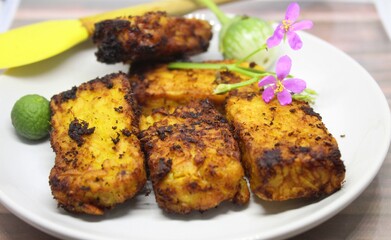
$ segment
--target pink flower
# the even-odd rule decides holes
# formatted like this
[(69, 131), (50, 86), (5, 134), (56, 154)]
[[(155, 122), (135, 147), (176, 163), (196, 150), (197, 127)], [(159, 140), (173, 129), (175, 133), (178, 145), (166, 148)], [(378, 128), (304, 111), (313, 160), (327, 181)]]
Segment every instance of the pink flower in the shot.
[(298, 22), (296, 22), (300, 12), (300, 7), (297, 2), (292, 2), (288, 7), (286, 11), (285, 18), (276, 28), (273, 35), (267, 40), (267, 45), (269, 49), (276, 46), (280, 43), (282, 39), (288, 38), (288, 43), (292, 49), (297, 50), (301, 48), (303, 44), (299, 36), (295, 31), (301, 30), (308, 29), (312, 28), (313, 24), (311, 20), (305, 20)]
[(262, 95), (263, 100), (267, 103), (273, 99), (276, 94), (277, 98), (281, 105), (287, 105), (292, 102), (292, 98), (291, 93), (301, 93), (306, 87), (306, 81), (296, 78), (285, 79), (289, 74), (291, 68), (292, 62), (289, 56), (285, 55), (280, 58), (277, 63), (276, 69), (276, 73), (277, 79), (274, 75), (269, 75), (263, 78), (258, 84), (259, 87), (266, 87), (263, 92)]

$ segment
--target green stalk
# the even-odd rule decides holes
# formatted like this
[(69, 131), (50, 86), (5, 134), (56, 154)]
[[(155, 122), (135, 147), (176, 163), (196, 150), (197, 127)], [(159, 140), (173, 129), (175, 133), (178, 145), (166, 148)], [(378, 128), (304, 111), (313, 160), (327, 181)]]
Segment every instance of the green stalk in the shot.
[(238, 65), (246, 61), (255, 55), (259, 52), (263, 50), (266, 50), (267, 49), (267, 45), (265, 42), (265, 44), (251, 53), (244, 58), (240, 60), (236, 63)]
[(224, 25), (231, 20), (230, 19), (230, 18), (226, 16), (226, 14), (218, 8), (218, 7), (213, 1), (209, 0), (196, 0), (201, 3), (210, 9), (216, 16), (221, 24)]
[[(224, 69), (251, 77), (249, 80), (237, 83), (227, 84), (220, 84), (214, 89), (213, 94), (224, 94), (230, 91), (249, 85), (253, 84), (261, 80), (261, 78), (267, 75), (272, 75), (276, 77), (275, 73), (268, 72), (239, 66), (238, 63), (231, 64), (217, 63), (204, 63), (182, 62), (176, 62), (168, 64), (168, 69), (203, 69), (222, 70)], [(314, 103), (317, 95), (316, 91), (306, 88), (302, 93), (298, 94), (293, 94), (292, 98), (296, 100)], [(289, 75), (288, 77), (292, 78), (293, 76)]]
[(260, 80), (261, 77), (268, 75), (275, 75), (274, 73), (257, 71), (253, 71), (255, 70), (250, 68), (245, 68), (237, 65), (238, 63), (231, 64), (217, 63), (204, 63), (182, 62), (176, 62), (168, 64), (168, 69), (206, 69), (219, 70), (224, 69), (251, 77), (249, 80), (237, 83), (229, 84), (219, 84), (214, 91), (214, 94), (222, 94), (238, 88), (246, 86), (254, 83)]
[(254, 83), (258, 81), (259, 81), (259, 77), (255, 77), (246, 81), (232, 84), (220, 84), (215, 88), (213, 93), (216, 94), (223, 94), (235, 89), (249, 85)]
[(273, 73), (267, 72), (263, 72), (255, 70), (249, 68), (245, 68), (237, 65), (236, 63), (232, 64), (210, 63), (203, 63), (183, 62), (176, 62), (168, 64), (168, 68), (171, 69), (208, 69), (217, 70), (226, 69), (230, 71), (245, 75), (252, 78), (259, 77), (263, 76), (267, 74), (273, 75)]
[(249, 77), (256, 77), (260, 75), (261, 74), (251, 71), (250, 72), (248, 68), (244, 68), (239, 66), (235, 64), (231, 64), (227, 65), (227, 69), (231, 71), (245, 75)]
[(176, 62), (168, 64), (168, 68), (171, 69), (212, 69), (217, 70), (225, 68), (228, 68), (228, 65), (226, 64), (212, 63), (203, 63), (185, 62)]
[(248, 68), (240, 66), (237, 66), (237, 67), (247, 71), (251, 72), (255, 74), (263, 74), (268, 72), (266, 71), (252, 68)]

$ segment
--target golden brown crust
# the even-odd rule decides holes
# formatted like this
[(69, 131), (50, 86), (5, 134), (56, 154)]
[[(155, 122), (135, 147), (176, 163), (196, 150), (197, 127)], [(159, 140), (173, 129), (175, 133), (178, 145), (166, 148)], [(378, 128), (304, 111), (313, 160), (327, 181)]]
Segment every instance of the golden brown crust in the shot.
[(109, 63), (123, 62), (125, 63), (141, 61), (165, 61), (172, 60), (189, 56), (206, 51), (209, 46), (209, 42), (212, 37), (211, 25), (207, 21), (195, 19), (188, 19), (181, 17), (170, 17), (164, 12), (149, 12), (142, 16), (131, 16), (110, 20), (106, 20), (95, 24), (95, 30), (93, 36), (93, 42), (97, 45), (98, 49), (96, 55), (99, 61)]
[(266, 200), (283, 200), (304, 197), (316, 197), (330, 194), (340, 189), (345, 175), (345, 167), (340, 158), (340, 152), (336, 141), (324, 125), (319, 114), (314, 112), (312, 108), (306, 103), (294, 100), (290, 106), (280, 106), (277, 100), (273, 100), (268, 104), (263, 101), (260, 94), (250, 93), (231, 94), (226, 103), (227, 118), (234, 126), (242, 152), (242, 160), (253, 192), (259, 197)]
[[(219, 83), (235, 83), (248, 80), (249, 77), (222, 69), (220, 71), (204, 69), (169, 69), (167, 64), (151, 64), (153, 65), (133, 66), (130, 71), (129, 77), (133, 87), (137, 101), (143, 106), (142, 111), (144, 115), (149, 115), (155, 108), (164, 107), (174, 107), (180, 105), (184, 105), (191, 102), (206, 99), (210, 100), (219, 110), (223, 110), (223, 104), (227, 94), (217, 95), (212, 93)], [(241, 89), (241, 91), (260, 89), (256, 86), (249, 86)], [(208, 63), (234, 63), (234, 61), (226, 60), (224, 61), (208, 61)], [(248, 67), (249, 63), (243, 63), (242, 65)], [(258, 65), (256, 68), (261, 69)]]
[(56, 155), (55, 164), (50, 173), (49, 180), (53, 196), (58, 202), (59, 206), (71, 212), (92, 214), (97, 215), (103, 214), (105, 210), (132, 197), (144, 186), (146, 179), (143, 154), (137, 137), (138, 127), (137, 115), (134, 109), (134, 103), (128, 78), (124, 73), (112, 74), (88, 82), (52, 97), (50, 104), (52, 113), (51, 120), (52, 127), (51, 138), (51, 145)]
[(146, 155), (153, 187), (158, 205), (166, 211), (184, 214), (196, 210), (203, 211), (218, 206), (222, 201), (231, 200), (239, 204), (246, 204), (249, 200), (249, 192), (244, 178), (244, 172), (240, 163), (239, 147), (234, 139), (227, 121), (223, 116), (218, 113), (208, 101), (201, 101), (184, 106), (180, 106), (169, 110), (165, 109), (157, 110), (150, 116), (150, 123), (144, 123), (146, 129), (139, 135)]

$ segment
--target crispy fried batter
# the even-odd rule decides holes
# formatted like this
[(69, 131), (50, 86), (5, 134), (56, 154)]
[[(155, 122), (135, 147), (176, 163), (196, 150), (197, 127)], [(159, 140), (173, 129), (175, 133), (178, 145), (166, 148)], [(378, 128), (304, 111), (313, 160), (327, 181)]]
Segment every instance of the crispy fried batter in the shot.
[(127, 76), (121, 73), (108, 75), (102, 78), (93, 80), (52, 97), (50, 104), (52, 113), (51, 122), (52, 126), (51, 139), (51, 144), (56, 155), (55, 164), (50, 173), (49, 181), (54, 198), (58, 201), (59, 206), (71, 212), (99, 215), (103, 214), (105, 209), (111, 208), (117, 204), (133, 197), (145, 185), (146, 177), (144, 159), (137, 136), (139, 131), (137, 117), (135, 113), (130, 85)]
[(241, 93), (229, 97), (226, 104), (227, 118), (232, 123), (239, 138), (239, 143), (242, 154), (242, 160), (253, 192), (262, 199), (269, 200), (283, 200), (304, 197), (315, 197), (330, 194), (340, 189), (345, 175), (345, 169), (336, 140), (328, 131), (323, 123), (319, 114), (315, 113), (311, 107), (306, 103), (294, 100), (290, 106), (280, 106), (277, 100), (273, 100), (268, 104), (263, 101), (260, 94), (250, 93)]
[(140, 135), (141, 142), (146, 155), (154, 191), (158, 205), (163, 209), (169, 212), (185, 214), (195, 210), (203, 211), (218, 206), (222, 201), (231, 200), (239, 204), (246, 204), (249, 200), (249, 191), (244, 178), (244, 172), (240, 162), (240, 155), (238, 145), (234, 139), (227, 121), (222, 115), (218, 113), (208, 101), (202, 101), (183, 106), (179, 106), (169, 110), (165, 109), (155, 110), (146, 123), (141, 123), (145, 129)]
[(93, 42), (97, 45), (98, 49), (96, 54), (98, 61), (109, 63), (125, 62), (123, 63), (142, 61), (151, 61), (155, 60), (162, 61), (177, 59), (189, 56), (206, 51), (209, 46), (209, 42), (212, 37), (211, 25), (207, 21), (195, 19), (188, 19), (181, 17), (170, 17), (164, 12), (149, 12), (142, 16), (134, 16), (124, 17), (112, 20), (106, 20), (95, 24), (95, 31), (93, 35)]

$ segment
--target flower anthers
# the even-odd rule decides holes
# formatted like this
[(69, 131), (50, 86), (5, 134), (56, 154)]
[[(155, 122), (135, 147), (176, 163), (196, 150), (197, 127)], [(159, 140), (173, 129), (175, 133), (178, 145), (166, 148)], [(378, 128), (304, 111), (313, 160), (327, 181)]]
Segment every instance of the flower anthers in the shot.
[(301, 49), (303, 44), (300, 37), (295, 31), (301, 30), (308, 29), (312, 28), (313, 24), (311, 20), (305, 20), (297, 22), (295, 21), (298, 19), (300, 11), (300, 6), (295, 2), (289, 4), (286, 11), (285, 15), (285, 19), (277, 26), (272, 36), (267, 39), (267, 43), (268, 49), (279, 45), (282, 40), (283, 39), (287, 38), (290, 46), (293, 50), (297, 50)]
[(285, 55), (280, 58), (279, 59), (276, 66), (276, 76), (272, 75), (265, 76), (258, 84), (259, 87), (265, 87), (262, 95), (263, 100), (267, 103), (273, 99), (276, 94), (277, 98), (281, 105), (289, 105), (292, 101), (292, 93), (296, 94), (303, 92), (306, 88), (306, 83), (304, 80), (296, 78), (287, 78), (291, 69), (292, 62), (289, 56)]

